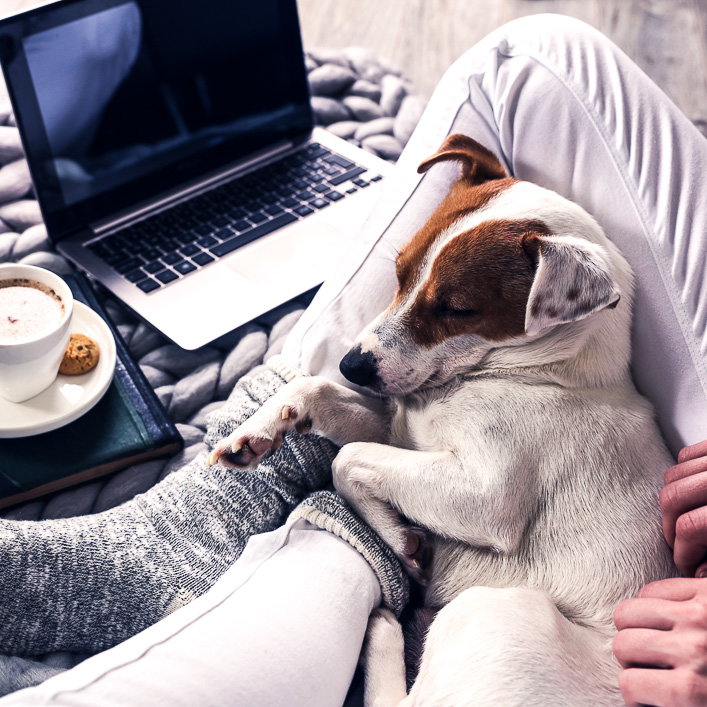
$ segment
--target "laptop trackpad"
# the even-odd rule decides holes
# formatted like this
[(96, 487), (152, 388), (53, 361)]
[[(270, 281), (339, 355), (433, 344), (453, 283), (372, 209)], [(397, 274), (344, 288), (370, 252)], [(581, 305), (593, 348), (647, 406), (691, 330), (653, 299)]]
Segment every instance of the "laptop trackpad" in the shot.
[(280, 289), (297, 294), (318, 285), (331, 274), (332, 269), (340, 260), (350, 241), (350, 237), (331, 225), (319, 219), (315, 219), (309, 223), (304, 222), (295, 227), (284, 229), (282, 233), (255, 243), (239, 252), (224, 263), (239, 274), (271, 291)]

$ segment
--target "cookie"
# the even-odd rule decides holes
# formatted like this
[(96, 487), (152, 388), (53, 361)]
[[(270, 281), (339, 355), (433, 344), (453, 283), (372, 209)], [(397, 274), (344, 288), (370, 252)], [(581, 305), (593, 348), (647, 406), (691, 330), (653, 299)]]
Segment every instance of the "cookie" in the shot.
[(99, 357), (99, 347), (93, 340), (82, 334), (72, 334), (68, 345), (59, 369), (60, 373), (68, 375), (77, 375), (85, 373), (92, 369), (98, 363)]

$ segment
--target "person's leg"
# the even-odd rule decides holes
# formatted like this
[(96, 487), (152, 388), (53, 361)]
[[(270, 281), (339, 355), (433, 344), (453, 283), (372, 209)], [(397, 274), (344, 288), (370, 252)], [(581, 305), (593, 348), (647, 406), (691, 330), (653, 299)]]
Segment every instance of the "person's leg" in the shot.
[[(89, 652), (106, 649), (139, 632), (208, 590), (237, 558), (251, 535), (275, 529), (307, 494), (328, 482), (336, 447), (322, 438), (290, 436), (277, 453), (252, 472), (206, 466), (204, 453), (147, 492), (114, 509), (92, 516), (42, 521), (0, 521), (0, 654), (36, 655), (58, 650)], [(245, 419), (285, 381), (265, 367), (239, 382), (226, 406), (208, 422), (209, 437), (216, 438)]]
[(381, 600), (378, 580), (366, 561), (347, 543), (301, 519), (294, 519), (276, 531), (252, 538), (238, 561), (207, 594), (133, 638), (36, 687), (22, 690), (0, 701), (0, 705), (42, 705), (160, 707), (231, 706), (238, 707), (329, 707), (342, 704), (351, 680), (366, 629), (369, 613)]
[(597, 31), (580, 21), (557, 15), (539, 15), (516, 20), (495, 31), (458, 60), (444, 76), (358, 242), (335, 275), (327, 281), (288, 338), (282, 356), (292, 365), (311, 374), (323, 374), (345, 384), (337, 365), (358, 332), (389, 303), (395, 289), (394, 259), (397, 249), (413, 235), (445, 195), (457, 169), (448, 162), (434, 167), (423, 178), (416, 174), (416, 165), (436, 150), (447, 134), (461, 131), (493, 151), (513, 176), (550, 188), (580, 204), (595, 217), (633, 266), (636, 280), (633, 374), (640, 390), (652, 400), (672, 452), (703, 437), (702, 422), (707, 416), (707, 284), (703, 275), (707, 253), (707, 190), (702, 173), (707, 157), (707, 141), (679, 110), (618, 48)]

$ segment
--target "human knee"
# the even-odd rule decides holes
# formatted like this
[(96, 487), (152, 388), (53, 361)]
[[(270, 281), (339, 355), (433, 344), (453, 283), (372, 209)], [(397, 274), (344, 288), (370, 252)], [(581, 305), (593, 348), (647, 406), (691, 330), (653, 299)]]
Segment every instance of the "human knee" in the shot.
[(601, 33), (590, 25), (578, 19), (564, 15), (551, 13), (544, 13), (514, 19), (503, 25), (490, 35), (495, 37), (500, 48), (507, 48), (511, 50), (542, 48), (550, 49), (562, 45), (566, 45), (574, 47), (591, 45), (608, 42), (607, 38)]
[[(609, 45), (611, 40), (587, 23), (569, 16), (551, 13), (543, 13), (514, 19), (496, 29), (462, 55), (458, 61), (465, 66), (470, 58), (476, 59), (479, 54), (498, 53), (511, 56), (521, 54), (534, 58), (551, 60), (555, 57), (566, 55), (567, 51), (591, 51), (602, 45)], [(459, 65), (455, 64), (450, 71), (454, 71)]]

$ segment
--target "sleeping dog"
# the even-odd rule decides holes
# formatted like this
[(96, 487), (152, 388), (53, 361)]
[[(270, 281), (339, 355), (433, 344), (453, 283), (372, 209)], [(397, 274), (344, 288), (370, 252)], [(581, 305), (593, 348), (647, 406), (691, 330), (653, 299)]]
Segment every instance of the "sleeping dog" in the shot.
[(614, 607), (651, 581), (678, 575), (662, 535), (658, 498), (664, 470), (674, 464), (660, 437), (650, 405), (634, 388), (629, 371), (632, 277), (628, 264), (595, 221), (579, 206), (546, 189), (509, 177), (495, 156), (469, 137), (453, 134), (419, 169), (424, 172), (439, 161), (454, 160), (461, 166), (460, 176), (430, 219), (400, 252), (396, 262), (398, 289), (389, 308), (363, 330), (339, 366), (346, 379), (377, 394), (365, 395), (317, 376), (291, 381), (212, 452), (210, 458), (248, 467), (278, 445), (289, 430), (316, 431), (342, 446), (332, 468), (335, 488), (400, 557), (412, 575), (425, 584), (425, 605), (433, 609), (419, 672), (409, 696), (406, 692), (402, 629), (390, 611), (377, 610), (370, 619), (365, 653), (366, 705), (511, 706), (623, 705), (617, 680), (620, 669), (611, 652)]

